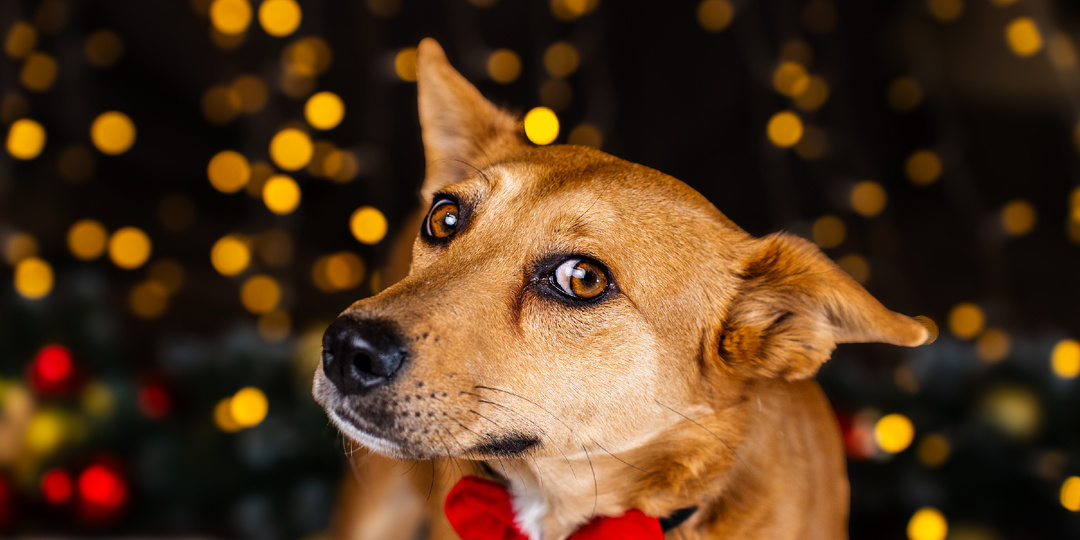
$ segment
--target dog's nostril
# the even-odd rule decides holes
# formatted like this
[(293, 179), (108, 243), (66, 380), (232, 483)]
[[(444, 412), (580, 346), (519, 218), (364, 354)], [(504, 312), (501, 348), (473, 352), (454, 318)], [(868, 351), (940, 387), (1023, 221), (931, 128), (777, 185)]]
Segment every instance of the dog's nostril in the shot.
[(356, 320), (349, 317), (341, 317), (325, 331), (323, 342), (323, 370), (328, 379), (344, 394), (359, 394), (377, 386), (387, 384), (400, 369), (409, 355), (397, 327), (386, 320)]
[(379, 375), (384, 375), (386, 374), (377, 373), (374, 364), (372, 357), (364, 351), (356, 353), (353, 358), (353, 368), (361, 373), (369, 373)]

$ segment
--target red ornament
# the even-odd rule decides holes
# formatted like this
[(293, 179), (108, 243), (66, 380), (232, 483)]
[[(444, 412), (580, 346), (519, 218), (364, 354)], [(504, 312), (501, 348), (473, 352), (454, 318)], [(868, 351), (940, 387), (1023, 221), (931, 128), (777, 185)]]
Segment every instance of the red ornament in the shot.
[(53, 469), (45, 474), (42, 478), (41, 483), (41, 487), (43, 495), (47, 502), (54, 505), (60, 505), (66, 503), (72, 498), (74, 490), (74, 485), (72, 477), (68, 472), (60, 469)]
[(123, 505), (127, 497), (127, 486), (122, 477), (115, 471), (101, 464), (95, 464), (85, 469), (80, 475), (78, 481), (79, 496), (85, 503), (103, 510), (115, 510)]

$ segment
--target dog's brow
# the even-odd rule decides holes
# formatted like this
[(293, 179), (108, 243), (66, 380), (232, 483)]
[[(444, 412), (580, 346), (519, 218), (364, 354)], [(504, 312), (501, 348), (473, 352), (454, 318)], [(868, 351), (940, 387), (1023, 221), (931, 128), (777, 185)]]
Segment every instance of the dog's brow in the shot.
[(448, 160), (460, 163), (476, 171), (479, 176), (491, 187), (493, 184), (491, 180), (484, 172), (484, 171), (469, 163), (463, 160), (454, 158), (448, 158)]

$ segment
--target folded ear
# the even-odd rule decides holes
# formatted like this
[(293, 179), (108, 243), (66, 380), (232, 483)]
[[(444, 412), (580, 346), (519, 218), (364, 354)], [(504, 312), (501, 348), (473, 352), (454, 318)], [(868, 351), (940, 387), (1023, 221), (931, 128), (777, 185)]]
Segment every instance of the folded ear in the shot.
[(426, 172), (422, 195), (426, 201), (441, 187), (462, 179), (465, 175), (476, 172), (471, 168), (495, 161), (524, 143), (515, 118), (484, 98), (478, 90), (450, 65), (442, 48), (433, 38), (424, 38), (417, 48), (417, 74), (419, 113), (426, 164)]
[(749, 370), (752, 376), (779, 377), (794, 380), (812, 376), (831, 355), (838, 343), (881, 342), (906, 346), (919, 346), (927, 340), (928, 332), (922, 324), (911, 318), (888, 310), (810, 242), (788, 234), (778, 233), (757, 240), (758, 248), (742, 270), (740, 290), (730, 308), (718, 340), (720, 359), (735, 369)]

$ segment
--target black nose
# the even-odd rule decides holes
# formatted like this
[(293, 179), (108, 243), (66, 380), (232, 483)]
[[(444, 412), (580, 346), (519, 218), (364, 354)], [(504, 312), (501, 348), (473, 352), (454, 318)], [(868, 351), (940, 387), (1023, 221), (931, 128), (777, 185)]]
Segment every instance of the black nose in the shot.
[(363, 393), (375, 387), (388, 383), (407, 360), (408, 354), (399, 332), (393, 324), (384, 320), (357, 320), (343, 315), (329, 326), (324, 335), (322, 357), (324, 373), (343, 394), (350, 395)]

